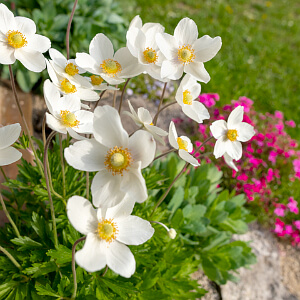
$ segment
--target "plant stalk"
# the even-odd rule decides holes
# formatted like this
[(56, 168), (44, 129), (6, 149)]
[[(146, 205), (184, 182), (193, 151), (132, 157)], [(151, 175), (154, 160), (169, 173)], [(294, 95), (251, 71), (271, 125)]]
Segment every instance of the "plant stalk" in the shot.
[(62, 138), (62, 134), (59, 134), (60, 153), (61, 161), (62, 174), (63, 184), (63, 196), (64, 200), (66, 196), (66, 192), (65, 175), (65, 169), (64, 160), (63, 151)]
[(69, 51), (70, 53), (69, 41), (71, 25), (75, 12), (76, 7), (78, 2), (78, 0), (75, 0), (71, 14), (68, 22), (66, 36), (66, 44), (67, 56), (67, 60), (69, 60), (70, 55)]
[(128, 79), (127, 80), (122, 90), (121, 99), (120, 97), (119, 111), (118, 109), (119, 114), (121, 113), (121, 109), (124, 95), (126, 88), (130, 79), (130, 78)]
[(164, 85), (164, 86), (160, 100), (160, 101), (157, 112), (153, 120), (153, 124), (156, 125), (160, 109), (161, 109), (161, 106), (163, 102), (164, 96), (166, 90), (167, 82)]
[(22, 267), (21, 266), (8, 251), (4, 248), (0, 246), (0, 251), (2, 251), (11, 261), (19, 270), (22, 270)]

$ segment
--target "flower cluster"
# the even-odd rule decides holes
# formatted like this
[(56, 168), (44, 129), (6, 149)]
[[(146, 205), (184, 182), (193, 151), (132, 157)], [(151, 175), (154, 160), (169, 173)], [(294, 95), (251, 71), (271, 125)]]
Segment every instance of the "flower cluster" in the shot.
[[(150, 239), (154, 233), (150, 222), (131, 215), (135, 203), (141, 203), (147, 200), (148, 192), (142, 170), (154, 161), (156, 153), (156, 140), (164, 144), (167, 135), (171, 149), (161, 156), (175, 151), (187, 163), (175, 180), (179, 177), (189, 164), (196, 167), (200, 165), (190, 139), (185, 136), (178, 137), (174, 122), (170, 123), (168, 132), (156, 125), (163, 101), (163, 94), (156, 114), (153, 119), (149, 111), (142, 107), (136, 111), (129, 102), (130, 112), (126, 112), (139, 127), (136, 131), (130, 134), (123, 128), (121, 112), (123, 97), (129, 79), (142, 73), (148, 74), (164, 84), (164, 89), (170, 81), (179, 79), (184, 75), (176, 94), (174, 104), (179, 104), (184, 114), (197, 123), (201, 123), (211, 117), (207, 109), (197, 98), (201, 90), (200, 82), (208, 83), (210, 77), (203, 64), (212, 59), (219, 51), (222, 43), (220, 37), (211, 38), (207, 35), (198, 38), (198, 30), (195, 22), (188, 18), (182, 19), (175, 28), (174, 35), (166, 34), (162, 25), (153, 23), (142, 24), (142, 20), (137, 16), (132, 20), (126, 36), (127, 46), (115, 51), (109, 38), (100, 32), (90, 42), (88, 53), (77, 53), (75, 58), (71, 59), (50, 46), (49, 39), (36, 34), (34, 22), (26, 18), (15, 17), (4, 4), (0, 4), (1, 45), (0, 63), (11, 65), (18, 58), (30, 71), (41, 72), (46, 66), (50, 78), (44, 82), (44, 97), (49, 112), (46, 113), (46, 124), (53, 130), (46, 142), (44, 162), (45, 178), (50, 203), (52, 198), (47, 173), (47, 148), (54, 133), (68, 134), (76, 141), (64, 149), (64, 157), (68, 164), (78, 170), (96, 173), (91, 182), (91, 194), (92, 202), (80, 196), (72, 196), (67, 203), (67, 215), (74, 228), (84, 235), (85, 243), (82, 249), (75, 253), (75, 259), (78, 265), (90, 272), (98, 271), (107, 266), (120, 276), (129, 277), (135, 272), (135, 260), (130, 250), (126, 245), (140, 245)], [(231, 112), (227, 123), (223, 120), (214, 121), (210, 127), (212, 134), (217, 140), (214, 151), (215, 158), (223, 156), (232, 164), (243, 156), (241, 142), (247, 142), (254, 134), (254, 128), (243, 120), (244, 106), (238, 106)], [(97, 105), (106, 90), (114, 90), (112, 105)], [(126, 81), (117, 111), (115, 102), (118, 86)], [(54, 243), (58, 246), (53, 202), (51, 208), (54, 236)], [(175, 239), (176, 231), (166, 228), (170, 237)], [(83, 101), (96, 102), (94, 109)], [(49, 61), (41, 54), (49, 50)], [(87, 184), (89, 189), (89, 174)], [(15, 140), (13, 133), (11, 139)]]
[[(250, 141), (244, 145), (244, 154), (242, 158), (238, 157), (234, 158), (236, 162), (224, 155), (224, 164), (218, 162), (218, 165), (225, 174), (224, 184), (235, 188), (238, 193), (245, 193), (249, 202), (255, 202), (251, 204), (254, 210), (259, 210), (259, 215), (264, 221), (266, 216), (275, 227), (274, 232), (281, 237), (290, 237), (293, 245), (300, 245), (299, 216), (297, 187), (300, 176), (300, 153), (297, 142), (289, 136), (286, 131), (286, 127), (296, 127), (295, 121), (285, 121), (283, 113), (278, 111), (273, 114), (269, 113), (264, 114), (258, 113), (254, 110), (253, 101), (246, 97), (241, 97), (236, 101), (233, 100), (230, 105), (226, 105), (221, 108), (215, 108), (215, 104), (219, 99), (218, 94), (203, 94), (199, 96), (199, 101), (207, 107), (213, 119), (217, 122), (225, 122), (219, 119), (225, 119), (233, 109), (240, 109), (243, 107), (245, 114), (243, 118), (244, 122), (255, 127), (259, 133), (255, 134)], [(204, 125), (199, 124), (196, 135), (206, 138), (209, 137), (209, 132)], [(233, 169), (232, 174), (228, 171), (228, 165)], [(232, 183), (232, 178), (236, 178), (237, 182)], [(208, 143), (208, 147), (213, 147), (213, 143)], [(210, 157), (203, 158), (210, 162)], [(224, 151), (225, 145), (219, 150)], [(176, 120), (178, 124), (182, 120)], [(196, 145), (202, 144), (197, 141)]]

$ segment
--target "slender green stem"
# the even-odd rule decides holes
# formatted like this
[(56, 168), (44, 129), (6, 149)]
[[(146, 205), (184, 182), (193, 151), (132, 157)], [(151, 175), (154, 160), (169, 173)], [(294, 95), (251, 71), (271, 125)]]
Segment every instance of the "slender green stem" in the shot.
[(171, 149), (161, 154), (156, 157), (155, 157), (153, 161), (155, 161), (155, 160), (160, 158), (170, 153), (177, 151), (178, 150), (174, 148), (172, 149)]
[(89, 199), (89, 172), (86, 172), (86, 198)]
[(103, 277), (106, 275), (106, 274), (108, 270), (108, 265), (106, 265), (105, 269), (102, 275), (100, 276)]
[(4, 248), (0, 246), (0, 251), (2, 251), (11, 261), (19, 270), (22, 270), (22, 267), (20, 265), (10, 253)]
[[(1, 172), (3, 175), (7, 183), (8, 181), (9, 183), (9, 178), (7, 177), (3, 168), (1, 167), (0, 166)], [(13, 195), (15, 202), (16, 200), (16, 196), (14, 191), (13, 188), (9, 187), (10, 190)]]
[(12, 219), (7, 209), (3, 198), (1, 192), (0, 195), (0, 201), (4, 212), (6, 216), (10, 222), (17, 236), (17, 237), (21, 237), (21, 236), (18, 229), (16, 225)]
[(21, 107), (20, 102), (18, 97), (14, 79), (14, 77), (11, 65), (9, 65), (9, 69), (11, 84), (15, 100), (20, 114), (25, 128), (26, 134), (28, 135), (30, 146), (31, 147), (35, 157), (37, 165), (41, 174), (43, 175), (44, 172), (40, 161), (38, 157), (32, 140), (30, 131), (26, 120)]
[(161, 109), (161, 106), (163, 102), (164, 96), (166, 90), (167, 82), (164, 85), (164, 86), (160, 100), (160, 101), (157, 112), (153, 120), (153, 124), (156, 125), (157, 123), (157, 121), (160, 109)]
[(158, 111), (155, 116), (154, 119), (157, 118), (158, 118), (158, 116), (163, 110), (172, 105), (177, 103), (177, 101), (172, 101), (174, 102), (171, 102), (167, 104)]
[[(184, 172), (189, 166), (189, 163), (187, 162), (178, 174), (171, 183), (167, 190), (165, 192), (160, 198), (152, 212), (150, 216), (150, 218), (152, 217), (155, 211), (164, 200), (168, 194), (175, 183)], [(201, 148), (203, 146), (211, 139), (212, 139), (212, 136), (210, 136), (196, 149), (193, 155), (195, 158), (195, 156)]]
[(44, 164), (45, 174), (45, 178), (47, 189), (50, 205), (51, 215), (53, 224), (53, 228), (54, 240), (55, 247), (58, 247), (58, 241), (56, 225), (55, 214), (54, 206), (50, 188), (49, 179), (47, 170), (47, 166), (48, 148), (52, 138), (55, 136), (56, 132), (54, 131), (52, 131), (48, 138), (47, 138), (44, 151)]
[(64, 200), (66, 196), (66, 192), (65, 177), (65, 169), (64, 160), (63, 151), (62, 138), (62, 134), (59, 134), (60, 153), (61, 161), (62, 174), (63, 184), (63, 196)]
[(124, 95), (126, 88), (130, 79), (130, 78), (128, 79), (127, 80), (122, 90), (121, 99), (120, 97), (119, 111), (118, 109), (119, 114), (121, 113), (121, 109)]
[(67, 56), (67, 60), (69, 60), (70, 54), (69, 48), (70, 50), (69, 44), (69, 40), (71, 25), (74, 15), (75, 11), (78, 1), (79, 0), (75, 0), (71, 14), (68, 22), (66, 36), (66, 44)]
[(46, 142), (46, 113), (43, 118), (42, 127), (42, 133), (43, 143), (45, 146)]
[(76, 240), (72, 248), (72, 269), (74, 284), (74, 289), (73, 293), (71, 297), (71, 299), (75, 299), (76, 298), (77, 290), (77, 284), (76, 271), (75, 260), (75, 256), (76, 246), (82, 241), (86, 239), (86, 237), (87, 236), (79, 238), (77, 241)]
[(96, 103), (93, 110), (94, 111), (98, 105), (103, 96), (107, 90), (105, 90), (101, 92), (99, 99)]
[[(117, 90), (117, 88), (114, 92), (113, 99), (113, 106), (115, 109), (116, 105), (116, 101)], [(116, 85), (116, 89), (118, 86), (119, 85)]]

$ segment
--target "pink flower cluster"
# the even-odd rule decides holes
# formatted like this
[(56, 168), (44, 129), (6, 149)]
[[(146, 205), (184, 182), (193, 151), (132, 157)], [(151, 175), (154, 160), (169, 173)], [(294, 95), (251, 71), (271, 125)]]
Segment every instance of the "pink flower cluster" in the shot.
[[(251, 140), (243, 145), (243, 156), (241, 160), (235, 163), (239, 171), (236, 172), (228, 167), (222, 159), (218, 160), (217, 165), (224, 173), (224, 183), (227, 188), (236, 189), (236, 192), (245, 194), (249, 202), (254, 201), (253, 209), (259, 209), (262, 214), (267, 215), (268, 218), (275, 227), (274, 232), (281, 237), (290, 237), (292, 244), (300, 246), (300, 221), (298, 203), (293, 197), (296, 193), (296, 189), (299, 184), (300, 174), (300, 153), (297, 142), (289, 136), (286, 130), (286, 126), (291, 127), (297, 126), (294, 121), (285, 121), (283, 113), (278, 111), (273, 114), (269, 113), (264, 114), (258, 113), (254, 110), (253, 101), (246, 97), (240, 97), (237, 101), (233, 100), (230, 105), (226, 105), (220, 109), (214, 107), (219, 98), (218, 94), (201, 94), (198, 99), (210, 110), (211, 119), (210, 122), (221, 119), (226, 119), (231, 111), (239, 105), (243, 105), (245, 113), (243, 121), (253, 125), (257, 133)], [(209, 126), (200, 123), (195, 136), (202, 141), (210, 136)], [(213, 152), (214, 140), (205, 146), (205, 152)], [(209, 163), (213, 158), (211, 154), (210, 158), (202, 156)], [(200, 145), (200, 141), (196, 141), (196, 146)], [(201, 153), (199, 157), (201, 160)]]

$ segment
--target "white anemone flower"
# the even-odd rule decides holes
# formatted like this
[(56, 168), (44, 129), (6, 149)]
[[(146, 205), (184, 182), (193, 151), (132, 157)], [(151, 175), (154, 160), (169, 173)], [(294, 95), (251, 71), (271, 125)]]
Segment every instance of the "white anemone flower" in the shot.
[(142, 73), (143, 71), (142, 67), (138, 63), (137, 59), (133, 57), (127, 47), (122, 48), (118, 50), (114, 53), (113, 45), (109, 39), (103, 34), (99, 32), (92, 40), (89, 47), (89, 54), (85, 53), (77, 53), (75, 60), (78, 66), (93, 74), (100, 75), (104, 80), (110, 84), (116, 85), (121, 83), (125, 81), (124, 78), (129, 78), (134, 77)]
[(144, 73), (148, 74), (155, 79), (161, 81), (166, 81), (170, 80), (161, 78), (161, 65), (165, 58), (163, 54), (159, 49), (155, 39), (156, 33), (164, 33), (164, 28), (161, 24), (157, 23), (147, 23), (142, 26), (142, 21), (140, 17), (136, 16), (132, 21), (126, 36), (127, 40), (127, 46), (132, 55), (137, 58), (139, 63), (144, 67)]
[(77, 139), (81, 139), (85, 138), (76, 133), (92, 134), (93, 130), (92, 123), (93, 117), (93, 113), (85, 110), (81, 110), (81, 103), (79, 98), (71, 95), (61, 97), (59, 91), (55, 86), (50, 80), (46, 80), (44, 84), (44, 95), (46, 104), (48, 109), (50, 113), (46, 113), (46, 123), (51, 129), (63, 134), (69, 133), (73, 138)]
[(121, 120), (117, 110), (106, 105), (101, 107), (97, 107), (94, 112), (93, 129), (94, 139), (80, 141), (76, 142), (65, 150), (64, 154), (68, 164), (78, 170), (94, 172), (98, 172), (93, 179), (91, 188), (93, 199), (93, 203), (96, 207), (107, 208), (118, 204), (124, 197), (126, 193), (137, 202), (144, 202), (148, 196), (145, 181), (141, 173), (141, 169), (145, 168), (153, 161), (156, 148), (156, 144), (151, 134), (145, 131), (140, 130), (136, 132), (130, 137), (121, 124)]
[(135, 202), (125, 198), (120, 204), (112, 208), (105, 210), (99, 208), (95, 210), (91, 203), (85, 198), (78, 196), (73, 196), (68, 200), (67, 207), (67, 214), (71, 224), (78, 231), (86, 236), (86, 240), (82, 249), (76, 252), (75, 256), (75, 260), (79, 266), (89, 272), (93, 272), (101, 270), (107, 265), (111, 270), (120, 275), (127, 278), (134, 274), (136, 267), (135, 259), (131, 251), (126, 245), (139, 245), (144, 243), (152, 237), (154, 233), (154, 229), (149, 222), (131, 214)]
[(119, 89), (113, 86), (108, 85), (107, 83), (103, 82), (104, 80), (101, 76), (97, 75), (92, 75), (88, 77), (83, 77), (91, 83), (92, 87), (93, 90), (97, 90), (101, 91), (108, 90), (119, 90)]
[(158, 127), (153, 125), (152, 118), (149, 111), (146, 109), (142, 107), (138, 108), (137, 114), (128, 99), (128, 103), (131, 113), (127, 112), (123, 112), (132, 118), (135, 123), (143, 129), (147, 131), (152, 134), (153, 137), (158, 141), (164, 145), (164, 140), (160, 137), (163, 136), (167, 136), (168, 134), (166, 131)]
[(56, 72), (54, 67), (53, 66), (53, 62), (46, 60), (47, 68), (48, 73), (51, 80), (58, 89), (62, 95), (72, 95), (77, 97), (82, 100), (89, 101), (98, 101), (99, 99), (99, 94), (92, 90), (92, 89), (81, 86), (80, 84), (74, 81), (72, 82), (67, 78), (62, 76)]
[(23, 154), (11, 146), (19, 137), (21, 131), (21, 127), (19, 123), (15, 124), (7, 125), (3, 127), (0, 128), (0, 166), (3, 166), (8, 165), (17, 161), (21, 158), (22, 155)]
[(204, 105), (198, 101), (194, 101), (200, 94), (201, 90), (201, 86), (193, 76), (186, 74), (182, 80), (176, 93), (175, 98), (178, 104), (182, 107), (182, 111), (189, 117), (195, 121), (202, 124), (204, 119), (209, 119), (210, 116), (208, 111)]
[(227, 122), (223, 120), (214, 121), (210, 127), (211, 132), (215, 139), (217, 139), (214, 149), (214, 154), (216, 158), (223, 156), (226, 152), (233, 160), (239, 160), (242, 155), (242, 146), (241, 142), (245, 142), (251, 139), (255, 133), (253, 126), (247, 123), (242, 122), (243, 118), (244, 108), (243, 106), (237, 106), (230, 114)]
[(56, 73), (65, 78), (69, 80), (69, 82), (70, 82), (75, 85), (79, 85), (86, 88), (92, 88), (92, 84), (84, 77), (79, 74), (81, 74), (86, 72), (85, 70), (76, 65), (75, 61), (76, 60), (72, 59), (67, 60), (64, 55), (57, 50), (53, 48), (49, 48), (49, 54), (52, 60), (53, 61), (50, 61), (52, 66), (56, 72)]
[(40, 72), (45, 69), (46, 66), (44, 57), (42, 53), (46, 52), (50, 48), (51, 44), (50, 40), (46, 37), (36, 34), (36, 25), (31, 19), (23, 17), (14, 17), (13, 13), (2, 3), (0, 5), (0, 63), (6, 65), (13, 64), (17, 59), (29, 70), (35, 72)]
[(217, 53), (220, 50), (222, 42), (220, 37), (211, 38), (210, 36), (206, 35), (198, 39), (198, 31), (196, 23), (192, 20), (188, 18), (184, 18), (177, 25), (174, 32), (174, 36), (164, 33), (158, 33), (156, 36), (156, 41), (160, 49), (166, 58), (166, 60), (162, 62), (161, 72), (161, 76), (174, 80), (178, 79), (182, 76), (183, 72), (194, 76), (198, 80), (206, 83), (211, 79), (205, 68), (203, 63), (212, 59)]
[(198, 166), (200, 165), (198, 161), (190, 154), (189, 153), (193, 151), (193, 146), (190, 139), (185, 136), (180, 136), (179, 138), (173, 121), (171, 121), (169, 128), (169, 142), (172, 147), (178, 150), (178, 153), (181, 158), (187, 162), (194, 166)]
[(234, 163), (232, 158), (226, 153), (224, 153), (223, 157), (225, 162), (229, 167), (233, 169), (237, 172), (238, 172), (238, 169)]

